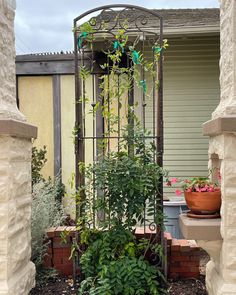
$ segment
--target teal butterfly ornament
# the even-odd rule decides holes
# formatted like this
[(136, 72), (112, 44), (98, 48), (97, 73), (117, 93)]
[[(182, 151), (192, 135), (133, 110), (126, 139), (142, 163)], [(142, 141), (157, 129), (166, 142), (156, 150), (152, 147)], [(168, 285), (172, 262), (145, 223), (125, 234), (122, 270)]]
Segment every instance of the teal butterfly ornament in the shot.
[(153, 49), (154, 52), (158, 54), (160, 54), (162, 50), (163, 49), (159, 46), (154, 46)]
[(144, 93), (148, 92), (147, 91), (147, 87), (146, 80), (141, 80), (139, 83), (140, 85), (143, 89)]
[(140, 57), (139, 52), (135, 50), (133, 46), (130, 46), (129, 49), (131, 52), (132, 59), (133, 63), (137, 65), (140, 64)]
[(80, 49), (86, 44), (86, 40), (85, 40), (88, 34), (87, 32), (82, 32), (78, 37), (77, 43), (78, 45), (78, 49)]
[(114, 41), (113, 46), (114, 50), (118, 50), (121, 49), (122, 53), (126, 52), (125, 51), (124, 45), (118, 41)]

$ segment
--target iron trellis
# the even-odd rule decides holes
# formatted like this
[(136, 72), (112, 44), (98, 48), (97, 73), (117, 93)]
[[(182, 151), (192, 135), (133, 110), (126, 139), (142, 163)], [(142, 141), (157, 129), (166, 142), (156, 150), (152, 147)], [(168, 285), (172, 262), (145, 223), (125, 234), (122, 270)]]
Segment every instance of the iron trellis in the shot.
[[(135, 105), (138, 101), (137, 115), (140, 119), (143, 129), (150, 129), (150, 134), (143, 139), (151, 141), (155, 144), (157, 152), (153, 158), (159, 166), (163, 167), (163, 49), (163, 19), (157, 12), (142, 7), (131, 5), (118, 4), (102, 6), (88, 11), (74, 19), (74, 44), (75, 66), (75, 100), (77, 136), (75, 144), (76, 162), (76, 187), (78, 188), (86, 182), (83, 173), (79, 170), (78, 163), (85, 163), (90, 156), (90, 161), (96, 162), (102, 149), (103, 154), (115, 147), (114, 142), (118, 150), (122, 139), (122, 110), (120, 106), (122, 98), (118, 95), (116, 103), (117, 117), (117, 129), (116, 133), (110, 131), (111, 123), (109, 119), (105, 122), (101, 111), (93, 112), (98, 102), (102, 105), (103, 101), (101, 93), (101, 80), (107, 77), (107, 87), (114, 87), (109, 78), (109, 65), (106, 70), (102, 66), (104, 62), (108, 64), (111, 62), (106, 56), (105, 51), (119, 48), (123, 53), (120, 62), (121, 67), (129, 68), (139, 57), (136, 52), (142, 52), (143, 55), (147, 53), (153, 62), (153, 69), (150, 69), (157, 74), (152, 77), (147, 86), (148, 74), (143, 65), (140, 66), (140, 77), (139, 94), (132, 75), (131, 80), (132, 82), (127, 94), (128, 108), (128, 112), (135, 112)], [(150, 222), (148, 226), (149, 230), (155, 232), (161, 240), (162, 245), (164, 246), (163, 228), (159, 229), (154, 222)], [(124, 49), (117, 39), (117, 33), (121, 28), (130, 41), (126, 44)], [(163, 208), (163, 179), (159, 187), (159, 193), (157, 197), (157, 206)], [(85, 69), (89, 69), (91, 76), (91, 80), (88, 84), (85, 79), (81, 77), (81, 71)], [(88, 85), (90, 94), (90, 105), (93, 115), (88, 115), (86, 104)], [(88, 32), (80, 30), (82, 24), (87, 23), (92, 30)], [(158, 62), (155, 62), (155, 47), (158, 42), (159, 57)], [(116, 85), (119, 94), (120, 80), (121, 76), (117, 71), (117, 77)], [(132, 115), (128, 114), (128, 122), (131, 126), (135, 124)], [(101, 140), (106, 140), (107, 148), (101, 148)], [(108, 109), (114, 108), (114, 102), (109, 102), (108, 96)], [(77, 207), (77, 216), (83, 214), (81, 207)], [(94, 217), (93, 225), (95, 225), (97, 218), (94, 213)], [(134, 42), (139, 51), (135, 51), (133, 47)], [(151, 94), (147, 95), (147, 87), (151, 90)], [(144, 221), (144, 233), (146, 233), (146, 225)], [(164, 260), (162, 260), (162, 267), (164, 267)], [(94, 198), (96, 198), (96, 192), (94, 192)], [(88, 145), (93, 148), (88, 149)]]

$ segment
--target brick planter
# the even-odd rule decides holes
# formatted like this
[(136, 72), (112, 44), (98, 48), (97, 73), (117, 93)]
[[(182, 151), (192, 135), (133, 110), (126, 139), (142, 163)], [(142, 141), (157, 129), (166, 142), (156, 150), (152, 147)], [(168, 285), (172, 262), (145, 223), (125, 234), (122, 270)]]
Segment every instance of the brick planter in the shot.
[[(168, 267), (167, 272), (169, 278), (177, 279), (182, 278), (198, 278), (200, 274), (199, 270), (200, 252), (200, 248), (196, 244), (195, 240), (179, 240), (172, 238), (170, 233), (165, 233), (164, 236), (167, 242), (167, 259)], [(73, 238), (75, 238), (76, 228), (74, 225), (69, 227), (62, 227), (52, 228), (48, 230), (47, 234), (49, 243), (48, 247), (48, 251), (44, 262), (45, 267), (52, 267), (56, 269), (60, 274), (68, 276), (73, 274), (73, 260), (69, 259), (70, 255)], [(137, 238), (140, 238), (144, 236), (143, 229), (139, 227), (136, 231)], [(61, 235), (64, 231), (68, 232), (66, 239), (66, 241), (62, 241)], [(149, 233), (146, 234), (152, 234), (151, 232)]]
[[(69, 259), (71, 252), (71, 248), (73, 240), (74, 237), (75, 239), (76, 227), (71, 227), (61, 226), (63, 227), (51, 228), (47, 231), (48, 241), (48, 249), (46, 257), (45, 255), (44, 263), (45, 267), (52, 267), (56, 269), (60, 274), (68, 276), (68, 275), (72, 275), (73, 271), (73, 259)], [(65, 240), (61, 238), (61, 234), (65, 232), (67, 232), (66, 240)]]

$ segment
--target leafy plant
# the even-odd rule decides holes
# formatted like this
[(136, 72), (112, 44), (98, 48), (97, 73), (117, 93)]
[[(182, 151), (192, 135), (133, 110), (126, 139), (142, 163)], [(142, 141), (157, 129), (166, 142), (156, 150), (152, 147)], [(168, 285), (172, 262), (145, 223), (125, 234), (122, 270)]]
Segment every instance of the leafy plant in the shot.
[(162, 275), (158, 268), (149, 264), (149, 263), (142, 254), (148, 243), (138, 243), (134, 237), (133, 233), (121, 226), (117, 226), (107, 231), (99, 232), (89, 231), (86, 238), (88, 247), (86, 251), (81, 257), (80, 262), (82, 270), (85, 275), (85, 280), (82, 282), (79, 294), (115, 294), (119, 295), (146, 294), (160, 294), (162, 290), (160, 286), (163, 279)]
[[(130, 125), (123, 130), (123, 140), (120, 147), (120, 151), (109, 153), (94, 164), (86, 167), (81, 164), (80, 169), (85, 174), (86, 182), (85, 186), (80, 188), (80, 192), (86, 195), (86, 199), (82, 202), (84, 214), (78, 221), (81, 232), (81, 243), (87, 247), (80, 259), (80, 263), (85, 279), (81, 285), (80, 294), (115, 294), (119, 295), (144, 294), (158, 294), (162, 291), (161, 284), (163, 277), (160, 271), (146, 260), (147, 253), (151, 252), (160, 257), (163, 253), (160, 246), (147, 239), (140, 241), (135, 239), (134, 231), (137, 224), (142, 225), (146, 222), (153, 222), (157, 227), (162, 227), (163, 215), (161, 211), (156, 205), (157, 197), (162, 177), (166, 177), (167, 173), (154, 162), (155, 149), (154, 145), (145, 143), (145, 134), (137, 122), (133, 130), (133, 135), (130, 139)], [(107, 218), (93, 220), (102, 210)], [(85, 224), (97, 224), (98, 228), (89, 229)], [(96, 190), (96, 202), (93, 198)], [(133, 152), (128, 152), (131, 145)]]
[(32, 200), (31, 228), (31, 234), (32, 240), (31, 244), (32, 248), (31, 260), (36, 264), (37, 277), (45, 277), (41, 274), (47, 274), (42, 266), (44, 257), (46, 253), (47, 247), (47, 243), (45, 243), (46, 231), (51, 227), (60, 225), (64, 219), (64, 212), (60, 202), (57, 199), (57, 192), (60, 186), (60, 179), (58, 176), (53, 183), (51, 180), (47, 181), (40, 181), (33, 185)]
[[(105, 222), (100, 224), (105, 228), (109, 225), (107, 223), (113, 226), (120, 223), (126, 228), (131, 229), (139, 222), (143, 225), (144, 221), (145, 208), (148, 213), (146, 217), (153, 217), (155, 205), (162, 177), (166, 177), (167, 173), (160, 167), (156, 163), (153, 158), (155, 154), (155, 148), (152, 143), (146, 144), (144, 140), (146, 134), (137, 126), (133, 132), (132, 140), (129, 136), (130, 125), (124, 129), (123, 137), (123, 141), (120, 146), (120, 150), (116, 152), (110, 152), (97, 162), (86, 167), (82, 165), (80, 167), (85, 174), (86, 180), (86, 185), (83, 189), (87, 197), (85, 205), (87, 212), (104, 210), (108, 217)], [(156, 214), (154, 222), (161, 225), (161, 209)], [(94, 191), (98, 191), (97, 201), (96, 204), (91, 204)], [(133, 152), (131, 155), (128, 149), (132, 145)]]
[[(141, 127), (134, 113), (135, 103), (134, 106), (128, 106), (128, 114), (127, 119), (130, 124), (125, 127), (122, 135), (123, 141), (119, 143), (118, 151), (109, 151), (106, 155), (107, 143), (105, 139), (100, 141), (104, 154), (98, 156), (97, 162), (86, 166), (82, 163), (78, 163), (81, 176), (84, 176), (85, 184), (80, 186), (76, 194), (79, 211), (83, 213), (78, 220), (78, 229), (80, 233), (80, 245), (74, 246), (83, 253), (80, 258), (80, 263), (84, 278), (81, 284), (80, 294), (119, 295), (160, 294), (164, 291), (161, 286), (163, 282), (163, 277), (160, 271), (148, 262), (147, 258), (150, 253), (161, 258), (163, 251), (161, 245), (151, 239), (136, 240), (134, 232), (137, 225), (143, 226), (147, 223), (152, 224), (156, 230), (161, 229), (163, 224), (163, 214), (159, 204), (158, 197), (160, 193), (159, 189), (162, 184), (162, 178), (167, 176), (166, 172), (158, 166), (155, 160), (158, 156), (153, 142), (147, 139), (149, 133)], [(161, 46), (158, 39), (152, 48), (154, 57), (152, 61), (145, 59), (144, 54), (138, 50), (139, 36), (132, 45), (128, 41), (127, 26), (124, 21), (122, 29), (117, 30), (110, 47), (105, 50), (106, 62), (100, 66), (107, 73), (100, 77), (100, 94), (101, 101), (91, 103), (93, 117), (98, 110), (103, 117), (105, 126), (104, 137), (108, 136), (112, 133), (118, 134), (117, 130), (119, 119), (112, 106), (123, 96), (128, 94), (133, 88), (135, 83), (142, 90), (146, 98), (152, 97), (153, 91), (159, 86), (156, 68), (162, 52), (168, 45), (166, 40)], [(91, 23), (87, 23), (76, 29), (79, 50), (87, 46), (91, 47), (94, 40), (94, 33)], [(94, 67), (89, 68), (80, 66), (80, 79), (84, 84)], [(158, 82), (149, 89), (144, 78), (144, 72), (148, 72), (151, 76), (152, 80)], [(78, 103), (91, 102), (84, 89)], [(125, 53), (130, 65), (122, 68), (122, 59)], [(117, 107), (121, 109), (121, 104)]]
[(41, 171), (43, 167), (47, 161), (46, 156), (47, 150), (46, 152), (46, 147), (44, 144), (43, 148), (39, 148), (39, 149), (34, 146), (32, 149), (32, 162), (31, 166), (32, 174), (32, 185), (33, 185), (42, 180), (44, 180), (43, 176), (41, 172)]
[(184, 192), (211, 192), (220, 191), (220, 186), (219, 182), (221, 178), (219, 171), (217, 171), (217, 176), (218, 180), (216, 181), (212, 181), (209, 174), (207, 177), (195, 177), (183, 180), (175, 178), (168, 180), (167, 184), (168, 186), (172, 186), (173, 184), (177, 185), (181, 187), (181, 190), (177, 189), (176, 191), (176, 195), (181, 195), (183, 191)]

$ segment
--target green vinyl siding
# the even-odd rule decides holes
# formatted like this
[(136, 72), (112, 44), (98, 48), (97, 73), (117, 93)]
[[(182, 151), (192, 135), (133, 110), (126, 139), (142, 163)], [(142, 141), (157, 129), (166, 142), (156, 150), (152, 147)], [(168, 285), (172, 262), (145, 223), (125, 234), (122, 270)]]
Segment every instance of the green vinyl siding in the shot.
[[(212, 113), (218, 104), (220, 99), (219, 80), (219, 52), (220, 46), (219, 41), (219, 36), (189, 37), (170, 39), (168, 40), (169, 46), (165, 53), (164, 64), (164, 164), (164, 168), (168, 170), (171, 177), (179, 177), (184, 178), (199, 175), (206, 175), (208, 172), (208, 138), (202, 135), (202, 124), (211, 118)], [(153, 106), (150, 99), (147, 104), (147, 127), (152, 125), (152, 114)], [(169, 197), (174, 196), (173, 189), (165, 188), (164, 194)]]

